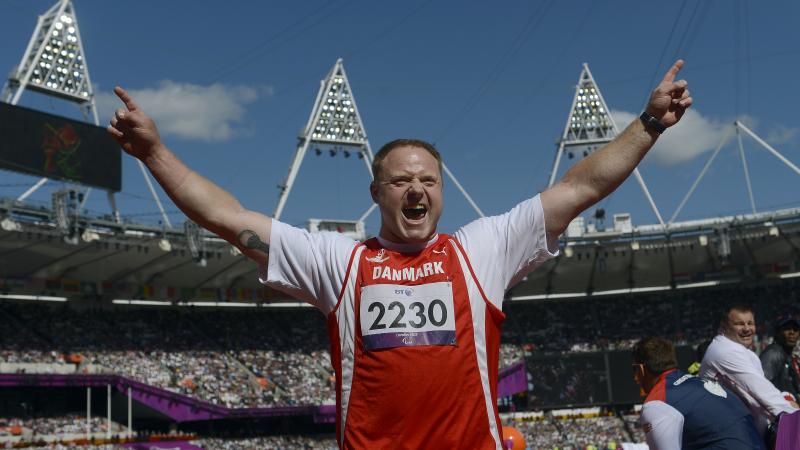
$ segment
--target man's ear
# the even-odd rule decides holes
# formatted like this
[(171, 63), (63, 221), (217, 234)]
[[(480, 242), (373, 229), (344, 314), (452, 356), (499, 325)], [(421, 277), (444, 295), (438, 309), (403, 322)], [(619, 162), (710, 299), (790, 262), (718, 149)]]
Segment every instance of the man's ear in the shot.
[(377, 182), (373, 180), (370, 184), (370, 187), (369, 187), (373, 202), (377, 204), (378, 202), (378, 190), (379, 188)]

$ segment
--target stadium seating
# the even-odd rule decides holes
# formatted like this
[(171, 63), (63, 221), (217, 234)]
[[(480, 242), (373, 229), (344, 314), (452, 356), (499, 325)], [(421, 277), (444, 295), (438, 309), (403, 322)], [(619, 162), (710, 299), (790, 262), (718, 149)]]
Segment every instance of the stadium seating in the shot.
[[(175, 307), (151, 307), (139, 308), (98, 304), (94, 306), (3, 301), (0, 308), (0, 362), (30, 372), (42, 367), (53, 371), (63, 366), (82, 373), (116, 373), (153, 385), (229, 407), (310, 405), (332, 404), (335, 398), (332, 368), (329, 359), (324, 317), (312, 308), (284, 309), (231, 309)], [(761, 345), (765, 344), (771, 319), (800, 305), (796, 281), (753, 287), (734, 286), (634, 296), (601, 297), (569, 302), (510, 302), (505, 305), (507, 316), (501, 347), (501, 366), (507, 366), (529, 355), (627, 348), (643, 335), (658, 334), (679, 343), (694, 344), (713, 336), (721, 303), (733, 300), (749, 301), (755, 307)]]

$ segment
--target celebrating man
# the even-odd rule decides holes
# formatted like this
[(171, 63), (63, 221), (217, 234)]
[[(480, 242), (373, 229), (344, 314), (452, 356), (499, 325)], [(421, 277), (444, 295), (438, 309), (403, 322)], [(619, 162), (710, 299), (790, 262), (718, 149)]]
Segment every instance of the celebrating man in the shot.
[(441, 157), (434, 147), (420, 140), (396, 140), (387, 144), (375, 155), (370, 191), (381, 212), (380, 235), (361, 244), (334, 233), (311, 234), (242, 207), (235, 198), (185, 166), (161, 141), (155, 125), (121, 87), (114, 90), (127, 107), (116, 111), (108, 130), (126, 152), (143, 161), (177, 206), (191, 219), (230, 242), (259, 264), (261, 282), (314, 305), (326, 314), (337, 390), (337, 439), (341, 448), (446, 448), (501, 449), (502, 439), (496, 397), (502, 300), (505, 291), (532, 270), (557, 254), (556, 240), (575, 216), (616, 189), (631, 173), (664, 130), (678, 122), (692, 102), (686, 81), (675, 79), (684, 62), (678, 60), (651, 94), (645, 112), (608, 145), (573, 166), (558, 184), (500, 216), (478, 219), (450, 235), (436, 233), (443, 206)]

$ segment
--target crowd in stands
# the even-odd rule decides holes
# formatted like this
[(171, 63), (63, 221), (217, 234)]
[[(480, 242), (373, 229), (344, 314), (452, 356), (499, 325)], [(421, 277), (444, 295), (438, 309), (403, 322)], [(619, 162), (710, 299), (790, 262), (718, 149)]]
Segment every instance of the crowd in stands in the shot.
[[(227, 407), (285, 406), (331, 404), (335, 401), (334, 378), (329, 356), (324, 317), (312, 308), (286, 309), (231, 309), (151, 307), (140, 308), (103, 304), (94, 307), (2, 301), (0, 307), (0, 363), (32, 363), (73, 364), (78, 372), (111, 372)], [(508, 302), (503, 306), (507, 316), (501, 344), (501, 368), (530, 356), (628, 348), (644, 335), (659, 335), (678, 343), (694, 344), (714, 336), (721, 304), (731, 300), (746, 300), (754, 306), (760, 336), (767, 337), (773, 319), (781, 314), (794, 313), (800, 303), (798, 282), (788, 281), (778, 284), (749, 287), (737, 286), (673, 291), (646, 295), (609, 296), (557, 302)], [(581, 399), (595, 382), (604, 385), (589, 394), (592, 400), (602, 404), (605, 381), (600, 372), (573, 379), (577, 371), (555, 365), (530, 369), (541, 394), (550, 383), (568, 387), (552, 392), (556, 403), (573, 391)]]
[(558, 417), (548, 414), (535, 420), (521, 421), (515, 421), (508, 424), (521, 432), (525, 439), (527, 448), (541, 450), (575, 450), (596, 449), (601, 450), (621, 448), (622, 442), (644, 442), (644, 438), (638, 440), (627, 431), (624, 420), (612, 415), (602, 415), (595, 417)]
[(780, 315), (800, 313), (800, 283), (791, 281), (781, 283), (747, 286), (735, 285), (620, 296), (603, 296), (565, 301), (509, 302), (503, 307), (507, 317), (503, 330), (503, 342), (523, 348), (527, 354), (540, 354), (628, 349), (643, 336), (657, 335), (670, 340), (677, 345), (694, 345), (715, 336), (722, 305), (733, 301), (746, 302), (753, 306), (760, 339), (757, 348), (763, 348), (773, 322)]
[[(28, 447), (63, 450), (85, 448), (87, 425), (86, 417), (76, 414), (49, 415), (35, 414), (18, 417), (0, 417), (0, 448), (11, 448)], [(116, 422), (111, 422), (111, 432), (107, 433), (108, 423), (105, 417), (91, 417), (89, 424), (89, 431), (93, 438), (104, 438), (108, 435), (113, 439), (124, 438), (127, 433), (127, 428)], [(73, 443), (80, 440), (84, 443)], [(111, 445), (105, 446), (110, 449)]]
[[(9, 426), (18, 426), (25, 430), (30, 430), (33, 437), (42, 436), (70, 434), (86, 434), (86, 418), (78, 415), (69, 415), (61, 417), (38, 417), (16, 418), (0, 418), (0, 423), (5, 423)], [(91, 417), (89, 424), (91, 433), (95, 433), (106, 432), (107, 426), (107, 422), (105, 418), (97, 417)], [(112, 421), (112, 434), (117, 434), (124, 433), (124, 427)]]
[(334, 450), (338, 449), (335, 438), (330, 437), (326, 438), (303, 436), (274, 436), (270, 437), (262, 437), (243, 439), (204, 439), (192, 442), (206, 450), (317, 450)]

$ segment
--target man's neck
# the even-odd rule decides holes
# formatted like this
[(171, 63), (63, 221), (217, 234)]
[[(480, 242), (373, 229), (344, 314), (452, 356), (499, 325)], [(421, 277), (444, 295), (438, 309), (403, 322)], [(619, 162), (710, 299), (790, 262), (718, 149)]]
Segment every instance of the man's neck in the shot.
[(382, 247), (401, 253), (416, 253), (436, 243), (438, 239), (438, 234), (434, 234), (433, 237), (426, 242), (410, 243), (402, 243), (394, 242), (379, 235), (376, 237)]

